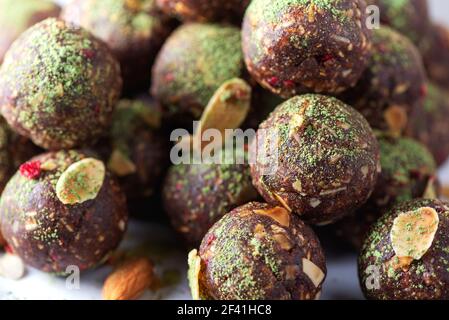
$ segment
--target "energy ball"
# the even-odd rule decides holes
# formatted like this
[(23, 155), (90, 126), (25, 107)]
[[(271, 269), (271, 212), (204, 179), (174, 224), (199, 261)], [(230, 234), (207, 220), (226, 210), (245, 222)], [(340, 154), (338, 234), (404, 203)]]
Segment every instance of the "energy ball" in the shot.
[(367, 68), (356, 86), (340, 96), (341, 99), (361, 112), (373, 128), (391, 132), (400, 136), (406, 128), (413, 109), (417, 102), (423, 99), (426, 93), (426, 76), (421, 57), (417, 48), (405, 37), (387, 27), (382, 27), (373, 31), (373, 53)]
[(368, 299), (387, 300), (449, 300), (449, 204), (438, 200), (416, 200), (399, 205), (383, 216), (373, 227), (369, 233), (359, 257), (359, 272), (361, 285), (365, 295)]
[(413, 41), (414, 45), (419, 45), (420, 42), (426, 35), (431, 23), (430, 15), (427, 0), (402, 0), (398, 1), (386, 0), (366, 0), (367, 5), (376, 5), (380, 10), (380, 19), (382, 23), (389, 26), (403, 34)]
[(435, 83), (445, 89), (449, 91), (449, 30), (446, 26), (435, 24), (431, 28), (427, 37), (422, 41), (421, 50), (423, 57), (425, 66), (430, 79)]
[(74, 0), (64, 7), (61, 17), (65, 20), (81, 26), (106, 43), (120, 62), (123, 80), (124, 80), (125, 92), (134, 92), (145, 89), (150, 85), (151, 67), (159, 49), (172, 30), (172, 22), (157, 9), (155, 0), (141, 0), (137, 1), (121, 0)]
[(21, 164), (42, 151), (30, 142), (27, 138), (22, 137), (12, 132), (5, 120), (0, 116), (0, 194), (9, 180), (14, 174)]
[(193, 251), (189, 254), (189, 279), (194, 299), (233, 300), (310, 300), (319, 298), (326, 273), (326, 267), (324, 254), (318, 239), (310, 227), (306, 226), (298, 217), (289, 213), (286, 209), (261, 203), (253, 202), (237, 208), (232, 211), (215, 224), (203, 239), (199, 252)]
[(356, 248), (360, 249), (366, 234), (375, 221), (379, 219), (383, 213), (394, 205), (407, 201), (419, 198), (434, 198), (438, 197), (437, 167), (434, 159), (426, 147), (414, 140), (407, 138), (397, 138), (384, 134), (378, 134), (378, 139), (380, 147), (380, 156), (382, 171), (378, 178), (377, 184), (372, 195), (366, 204), (353, 215), (345, 218), (334, 227), (338, 235), (346, 240)]
[(118, 245), (122, 238), (127, 224), (127, 213), (125, 196), (121, 191), (118, 184), (105, 169), (105, 164), (82, 151), (60, 151), (47, 153), (36, 157), (22, 165), (7, 185), (0, 200), (0, 210), (1, 232), (14, 251), (29, 265), (46, 272), (61, 274), (66, 272), (67, 266), (76, 265), (81, 271), (100, 265)]
[(171, 167), (165, 181), (163, 192), (163, 199), (165, 210), (169, 217), (174, 228), (185, 240), (188, 245), (198, 246), (210, 227), (223, 216), (233, 209), (250, 201), (257, 200), (259, 195), (252, 185), (249, 166), (245, 164), (182, 164)]
[(50, 17), (56, 17), (59, 15), (60, 9), (56, 4), (51, 1), (41, 0), (22, 0), (18, 1), (14, 0), (0, 0), (0, 65), (1, 65), (5, 54), (11, 45), (20, 35), (24, 31), (36, 23)]
[(120, 96), (122, 83), (119, 64), (104, 43), (98, 40), (88, 32), (81, 28), (60, 20), (50, 18), (35, 25), (22, 34), (9, 50), (0, 69), (0, 108), (3, 115), (14, 130), (20, 134), (30, 138), (35, 143), (43, 148), (52, 150), (65, 149), (92, 143), (102, 135), (106, 133), (111, 121), (114, 106)]
[(163, 108), (166, 117), (182, 119), (199, 119), (204, 109), (215, 92), (224, 82), (233, 78), (240, 77), (243, 71), (243, 60), (242, 56), (240, 30), (235, 27), (216, 24), (193, 24), (181, 25), (168, 39), (159, 53), (153, 68), (152, 85), (151, 91), (153, 95)]
[(428, 147), (434, 156), (438, 165), (442, 165), (449, 157), (449, 136), (447, 133), (447, 120), (449, 117), (449, 94), (432, 83), (428, 83), (428, 92), (423, 103), (419, 103), (410, 121), (407, 133), (421, 142)]
[(112, 149), (108, 162), (108, 168), (119, 177), (119, 181), (128, 198), (126, 199), (148, 198), (154, 195), (161, 184), (163, 176), (169, 164), (169, 146), (168, 139), (160, 132), (161, 120), (161, 115), (154, 102), (147, 97), (142, 97), (137, 99), (131, 100), (124, 99), (119, 102), (113, 118), (113, 122), (111, 131), (110, 142)]
[(254, 186), (269, 204), (280, 205), (297, 214), (306, 222), (319, 225), (330, 224), (357, 209), (367, 201), (375, 186), (380, 167), (378, 142), (367, 121), (354, 109), (335, 98), (312, 94), (292, 98), (276, 108), (266, 121), (261, 124), (257, 133), (257, 163), (251, 163), (251, 172)]
[(159, 7), (165, 12), (170, 15), (175, 16), (184, 21), (209, 22), (217, 22), (224, 21), (236, 23), (241, 23), (243, 15), (250, 1), (251, 0), (229, 0), (225, 1), (219, 0), (156, 0)]
[(245, 62), (250, 73), (262, 86), (283, 97), (288, 98), (300, 93), (312, 91), (318, 93), (338, 93), (356, 84), (367, 64), (370, 55), (371, 39), (371, 31), (366, 27), (365, 2), (361, 0), (348, 0), (336, 1), (332, 0), (316, 1), (292, 0), (253, 0), (246, 11), (243, 27), (243, 47)]

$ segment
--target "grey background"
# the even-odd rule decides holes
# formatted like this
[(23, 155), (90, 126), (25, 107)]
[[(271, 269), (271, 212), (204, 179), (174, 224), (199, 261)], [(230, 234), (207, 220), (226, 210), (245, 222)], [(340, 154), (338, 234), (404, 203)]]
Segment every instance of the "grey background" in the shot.
[(445, 0), (429, 0), (431, 7), (432, 14), (435, 19), (448, 25), (449, 25), (449, 1)]

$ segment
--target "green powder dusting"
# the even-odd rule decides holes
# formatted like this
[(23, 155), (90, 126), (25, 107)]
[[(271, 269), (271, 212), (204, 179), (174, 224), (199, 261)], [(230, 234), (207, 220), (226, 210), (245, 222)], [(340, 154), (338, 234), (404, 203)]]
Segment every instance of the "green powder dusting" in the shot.
[(165, 44), (156, 63), (155, 72), (157, 78), (153, 86), (156, 96), (162, 99), (167, 108), (175, 113), (183, 103), (191, 102), (196, 106), (196, 110), (188, 110), (194, 117), (198, 118), (214, 93), (224, 82), (232, 78), (240, 77), (243, 66), (243, 55), (241, 49), (241, 43), (240, 30), (234, 27), (210, 24), (189, 24), (180, 27), (168, 40)]

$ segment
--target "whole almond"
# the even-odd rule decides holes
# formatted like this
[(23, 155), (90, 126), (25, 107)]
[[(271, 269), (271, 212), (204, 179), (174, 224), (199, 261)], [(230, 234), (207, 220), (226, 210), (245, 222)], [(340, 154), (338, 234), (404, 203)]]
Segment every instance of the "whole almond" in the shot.
[(119, 266), (109, 275), (104, 284), (103, 291), (103, 298), (106, 300), (133, 300), (139, 298), (151, 284), (154, 278), (153, 265), (147, 258), (137, 258), (125, 262)]

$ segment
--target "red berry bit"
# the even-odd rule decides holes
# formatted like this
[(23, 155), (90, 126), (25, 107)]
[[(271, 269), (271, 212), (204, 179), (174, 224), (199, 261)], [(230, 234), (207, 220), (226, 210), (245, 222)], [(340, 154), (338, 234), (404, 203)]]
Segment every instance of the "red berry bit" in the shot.
[(165, 82), (169, 83), (173, 81), (174, 81), (175, 78), (173, 74), (171, 73), (169, 73), (165, 75), (164, 78)]
[(82, 51), (82, 55), (86, 58), (88, 59), (92, 59), (95, 58), (96, 54), (94, 50), (87, 49), (83, 49)]
[(21, 165), (19, 170), (22, 176), (23, 176), (29, 179), (37, 179), (39, 176), (41, 172), (41, 165), (40, 161), (31, 161)]
[(290, 89), (295, 87), (295, 82), (292, 80), (285, 80), (283, 83), (285, 87), (290, 88)]
[(8, 244), (6, 245), (5, 245), (4, 249), (6, 253), (11, 254), (15, 254), (14, 249)]
[(272, 77), (267, 80), (267, 81), (269, 85), (274, 87), (278, 86), (279, 82), (279, 78), (275, 77)]
[(325, 63), (329, 61), (331, 61), (335, 59), (333, 55), (329, 54), (324, 54), (326, 55), (321, 56), (319, 59), (320, 62), (324, 64)]
[(428, 94), (428, 89), (427, 84), (426, 86), (425, 84), (421, 86), (420, 90), (420, 94), (422, 98), (425, 98)]

